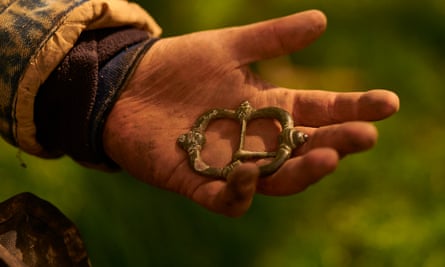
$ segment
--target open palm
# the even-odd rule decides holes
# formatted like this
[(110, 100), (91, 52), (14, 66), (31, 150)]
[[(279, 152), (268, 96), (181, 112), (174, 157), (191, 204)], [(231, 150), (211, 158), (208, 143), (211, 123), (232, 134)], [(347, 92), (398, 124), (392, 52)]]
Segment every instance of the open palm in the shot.
[[(256, 61), (291, 53), (307, 46), (325, 31), (326, 19), (320, 11), (307, 11), (286, 17), (245, 26), (194, 33), (177, 37), (162, 39), (155, 43), (142, 60), (130, 82), (114, 107), (107, 121), (104, 134), (104, 143), (107, 154), (124, 169), (134, 176), (150, 184), (180, 193), (213, 211), (231, 216), (241, 215), (248, 209), (256, 192), (271, 195), (285, 195), (297, 193), (333, 171), (343, 156), (371, 148), (377, 139), (377, 131), (369, 121), (384, 119), (397, 111), (399, 105), (397, 96), (386, 90), (372, 90), (367, 92), (339, 93), (314, 90), (299, 90), (277, 87), (262, 80), (250, 71), (248, 65)], [(187, 155), (176, 143), (178, 136), (190, 130), (195, 120), (206, 111), (216, 108), (236, 109), (246, 99), (255, 108), (274, 106), (288, 111), (293, 117), (298, 129), (310, 135), (308, 142), (294, 152), (292, 157), (275, 174), (265, 178), (258, 178), (259, 171), (256, 163), (245, 163), (235, 169), (225, 181), (196, 174), (189, 165)], [(239, 142), (239, 123), (231, 120), (219, 120), (210, 124), (206, 132), (207, 142), (202, 152), (203, 157), (210, 166), (222, 167), (229, 161)], [(251, 151), (273, 151), (277, 145), (278, 125), (270, 120), (258, 119), (249, 124), (246, 145)]]

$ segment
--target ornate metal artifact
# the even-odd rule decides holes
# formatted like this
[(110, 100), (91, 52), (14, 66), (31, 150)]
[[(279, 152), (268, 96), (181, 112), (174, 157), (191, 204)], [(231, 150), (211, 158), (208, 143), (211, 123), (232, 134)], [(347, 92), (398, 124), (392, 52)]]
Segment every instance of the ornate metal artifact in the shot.
[[(190, 131), (182, 135), (178, 139), (178, 144), (189, 154), (189, 162), (192, 168), (199, 173), (208, 176), (223, 178), (227, 178), (228, 175), (233, 169), (244, 161), (255, 159), (271, 158), (271, 162), (265, 165), (260, 166), (260, 177), (268, 176), (275, 172), (291, 155), (293, 149), (297, 148), (306, 142), (308, 138), (308, 135), (294, 129), (294, 123), (290, 114), (285, 110), (275, 107), (270, 107), (254, 110), (248, 101), (244, 101), (237, 110), (219, 109), (210, 110), (199, 117)], [(217, 119), (229, 119), (238, 120), (241, 125), (241, 136), (238, 150), (233, 154), (232, 161), (226, 166), (222, 168), (212, 167), (205, 163), (201, 156), (201, 152), (206, 142), (205, 135), (205, 131), (211, 121)], [(244, 145), (246, 134), (247, 122), (261, 118), (275, 119), (281, 124), (282, 130), (278, 138), (279, 143), (278, 150), (273, 152), (260, 152), (248, 151), (244, 149)]]

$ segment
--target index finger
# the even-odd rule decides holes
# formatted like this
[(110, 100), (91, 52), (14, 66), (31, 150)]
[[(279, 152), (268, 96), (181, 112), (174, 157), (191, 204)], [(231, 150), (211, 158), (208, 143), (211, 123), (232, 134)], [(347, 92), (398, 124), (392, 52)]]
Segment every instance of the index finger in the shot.
[(350, 121), (376, 121), (384, 119), (399, 111), (399, 99), (397, 95), (391, 91), (378, 89), (365, 92), (333, 92), (317, 90), (293, 90), (278, 88), (276, 89), (269, 89), (264, 95), (263, 101), (265, 105), (274, 105), (285, 109), (292, 113), (296, 125), (317, 127)]

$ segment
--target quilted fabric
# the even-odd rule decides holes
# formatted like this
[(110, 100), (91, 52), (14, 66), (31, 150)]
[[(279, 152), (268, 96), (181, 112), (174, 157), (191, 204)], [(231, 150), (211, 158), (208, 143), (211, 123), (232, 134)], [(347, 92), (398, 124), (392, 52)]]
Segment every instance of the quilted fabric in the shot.
[(4, 139), (28, 153), (44, 157), (46, 153), (36, 140), (36, 133), (33, 116), (34, 100), (40, 86), (63, 59), (76, 42), (83, 30), (130, 25), (147, 31), (153, 36), (160, 36), (161, 30), (148, 13), (136, 4), (121, 0), (0, 0), (0, 134)]

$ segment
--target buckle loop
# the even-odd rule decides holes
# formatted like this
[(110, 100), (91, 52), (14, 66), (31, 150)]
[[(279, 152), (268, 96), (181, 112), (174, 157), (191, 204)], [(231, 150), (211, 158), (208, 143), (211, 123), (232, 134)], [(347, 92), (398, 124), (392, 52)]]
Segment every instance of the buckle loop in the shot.
[[(237, 110), (221, 109), (213, 109), (205, 113), (198, 118), (190, 131), (178, 137), (177, 142), (181, 148), (187, 152), (189, 157), (189, 163), (194, 170), (203, 175), (221, 178), (227, 178), (230, 172), (244, 161), (255, 159), (272, 158), (271, 162), (267, 164), (259, 166), (260, 172), (260, 177), (265, 177), (270, 175), (277, 171), (285, 161), (289, 159), (293, 150), (299, 147), (307, 141), (308, 135), (300, 131), (294, 130), (294, 123), (290, 114), (281, 108), (273, 107), (262, 108), (257, 110), (252, 107), (247, 100), (241, 104)], [(238, 120), (241, 125), (241, 133), (239, 147), (232, 156), (232, 160), (229, 164), (222, 168), (211, 167), (201, 158), (201, 151), (206, 143), (205, 132), (210, 122), (217, 119), (227, 119)], [(244, 149), (247, 125), (250, 120), (265, 118), (275, 119), (281, 124), (282, 130), (278, 138), (279, 145), (277, 151), (269, 152), (265, 151), (263, 152), (249, 151)]]

